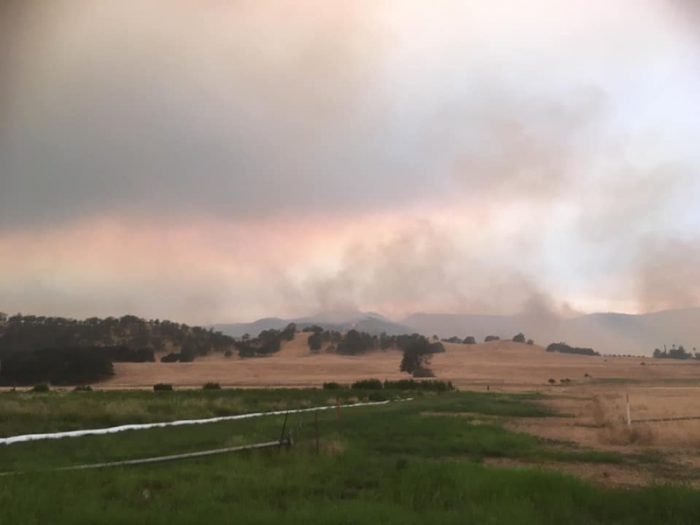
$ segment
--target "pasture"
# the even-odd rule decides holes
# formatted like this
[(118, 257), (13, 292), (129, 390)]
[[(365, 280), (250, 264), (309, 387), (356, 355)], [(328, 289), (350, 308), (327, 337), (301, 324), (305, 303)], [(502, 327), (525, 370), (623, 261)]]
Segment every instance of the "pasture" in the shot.
[[(692, 488), (694, 474), (665, 457), (632, 449), (602, 449), (568, 440), (536, 435), (526, 428), (529, 423), (578, 418), (554, 397), (537, 393), (429, 392), (298, 389), (149, 392), (145, 391), (65, 392), (32, 393), (8, 392), (0, 393), (0, 436), (40, 432), (306, 407), (381, 398), (397, 400), (385, 405), (349, 408), (288, 415), (286, 429), (293, 434), (293, 446), (146, 465), (76, 471), (57, 471), (63, 467), (214, 449), (280, 439), (284, 415), (234, 421), (0, 446), (0, 471), (23, 473), (0, 477), (0, 505), (3, 523), (382, 523), (695, 523), (700, 520), (700, 494)], [(655, 472), (654, 482), (638, 488), (614, 479), (608, 484), (577, 479), (575, 470)]]

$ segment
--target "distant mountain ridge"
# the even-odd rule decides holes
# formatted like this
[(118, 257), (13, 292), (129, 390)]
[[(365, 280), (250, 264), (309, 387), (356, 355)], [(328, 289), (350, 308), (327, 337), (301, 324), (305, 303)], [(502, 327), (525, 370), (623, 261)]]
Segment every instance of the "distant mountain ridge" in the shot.
[(383, 332), (389, 335), (397, 335), (415, 332), (410, 326), (394, 322), (374, 312), (350, 314), (346, 318), (333, 314), (322, 314), (292, 319), (283, 319), (274, 317), (261, 319), (248, 323), (227, 323), (211, 325), (215, 330), (234, 337), (240, 337), (245, 334), (256, 335), (262, 330), (273, 329), (279, 330), (291, 323), (295, 323), (300, 330), (308, 326), (317, 325), (327, 330), (335, 330), (343, 332), (353, 329), (372, 334), (379, 334)]
[(442, 337), (471, 335), (480, 340), (487, 335), (498, 335), (503, 338), (522, 332), (544, 345), (553, 342), (563, 341), (576, 346), (592, 347), (603, 354), (651, 355), (654, 349), (675, 344), (682, 345), (689, 349), (700, 345), (700, 307), (643, 314), (597, 313), (571, 318), (564, 318), (553, 316), (514, 315), (510, 316), (484, 315), (424, 314), (414, 314), (403, 319), (402, 323), (410, 326), (421, 334), (433, 333)]
[(473, 336), (478, 340), (482, 340), (488, 335), (496, 335), (502, 338), (510, 338), (521, 331), (542, 345), (562, 341), (575, 346), (591, 347), (603, 354), (651, 355), (654, 349), (675, 344), (684, 346), (689, 350), (700, 345), (700, 308), (688, 308), (644, 314), (596, 313), (571, 318), (563, 318), (552, 315), (493, 315), (414, 313), (396, 322), (375, 313), (360, 313), (341, 315), (324, 314), (294, 319), (267, 318), (248, 323), (218, 324), (213, 327), (226, 334), (239, 337), (246, 333), (254, 335), (265, 329), (280, 329), (294, 321), (300, 328), (315, 324), (327, 329), (346, 331), (352, 328), (373, 334), (384, 332), (391, 335), (418, 333), (428, 336), (437, 335), (444, 338)]

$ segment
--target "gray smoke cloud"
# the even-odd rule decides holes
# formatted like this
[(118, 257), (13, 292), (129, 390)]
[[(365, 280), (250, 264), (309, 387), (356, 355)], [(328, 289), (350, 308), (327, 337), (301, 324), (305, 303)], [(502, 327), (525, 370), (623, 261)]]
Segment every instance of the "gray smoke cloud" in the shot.
[[(431, 8), (414, 2), (237, 2), (233, 3), (29, 1), (12, 0), (0, 4), (0, 79), (0, 196), (0, 236), (47, 230), (106, 217), (135, 217), (150, 223), (164, 217), (194, 222), (203, 217), (236, 223), (273, 217), (355, 217), (380, 211), (407, 215), (407, 224), (384, 239), (369, 234), (350, 243), (337, 269), (297, 281), (286, 276), (282, 264), (272, 280), (284, 304), (272, 302), (276, 309), (301, 304), (307, 309), (350, 310), (376, 304), (398, 315), (412, 310), (521, 311), (544, 317), (571, 314), (550, 292), (552, 268), (574, 281), (595, 280), (601, 274), (632, 275), (634, 295), (646, 309), (697, 303), (700, 292), (681, 284), (695, 275), (667, 253), (672, 245), (695, 261), (688, 233), (700, 225), (691, 203), (698, 194), (700, 157), (691, 153), (700, 110), (689, 106), (700, 85), (687, 35), (694, 33), (677, 14), (698, 17), (696, 2), (644, 0), (625, 15), (607, 2), (574, 2), (564, 10), (560, 2), (542, 0), (527, 9), (503, 2), (489, 9), (479, 2), (437, 2)], [(228, 290), (197, 280), (181, 284), (173, 313), (195, 308), (203, 315), (222, 315)], [(496, 229), (502, 215), (522, 216), (515, 225), (475, 239), (421, 210), (462, 208), (486, 232)], [(47, 289), (35, 286), (34, 292), (13, 291), (12, 303), (39, 304)], [(116, 294), (119, 308), (147, 303), (149, 312), (158, 308), (136, 293)], [(91, 301), (88, 295), (66, 299), (80, 310)], [(174, 284), (162, 282), (150, 291), (161, 295)]]
[(669, 239), (649, 239), (648, 244), (639, 261), (639, 270), (637, 282), (640, 298), (645, 309), (649, 311), (657, 311), (671, 308), (698, 307), (698, 297), (700, 297), (700, 239), (689, 240)]

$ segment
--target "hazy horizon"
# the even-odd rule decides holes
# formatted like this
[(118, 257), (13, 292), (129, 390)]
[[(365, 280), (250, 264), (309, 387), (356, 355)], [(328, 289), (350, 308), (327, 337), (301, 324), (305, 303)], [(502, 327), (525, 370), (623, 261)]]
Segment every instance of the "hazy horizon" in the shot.
[(396, 1), (167, 2), (163, 0), (110, 2), (9, 0), (0, 5), (0, 292), (0, 311), (79, 317), (131, 314), (201, 324), (311, 315), (319, 312), (374, 311), (394, 320), (415, 312), (570, 315), (594, 312), (642, 313), (700, 305), (700, 102), (700, 9), (694, 0), (536, 1)]

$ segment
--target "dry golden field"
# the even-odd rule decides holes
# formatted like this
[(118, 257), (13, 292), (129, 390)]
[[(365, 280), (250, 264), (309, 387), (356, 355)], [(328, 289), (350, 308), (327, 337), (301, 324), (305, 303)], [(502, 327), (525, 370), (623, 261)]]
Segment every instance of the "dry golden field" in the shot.
[[(434, 356), (432, 367), (438, 378), (451, 381), (460, 388), (490, 388), (496, 390), (552, 390), (548, 380), (553, 379), (558, 383), (553, 391), (560, 391), (560, 379), (570, 379), (569, 388), (606, 384), (619, 385), (623, 384), (652, 383), (658, 386), (670, 383), (700, 382), (700, 362), (692, 363), (646, 358), (610, 358), (546, 353), (542, 347), (501, 341), (474, 345), (446, 344), (446, 352)], [(226, 386), (318, 386), (327, 381), (349, 382), (370, 377), (394, 379), (407, 376), (399, 372), (400, 351), (377, 352), (360, 356), (343, 356), (335, 354), (310, 354), (307, 345), (307, 334), (298, 334), (295, 340), (284, 344), (280, 352), (269, 357), (241, 359), (236, 357), (228, 359), (219, 354), (197, 359), (191, 363), (115, 363), (116, 376), (104, 385), (114, 388), (149, 387), (157, 382), (166, 382), (181, 386), (198, 386), (207, 381), (214, 381)]]

